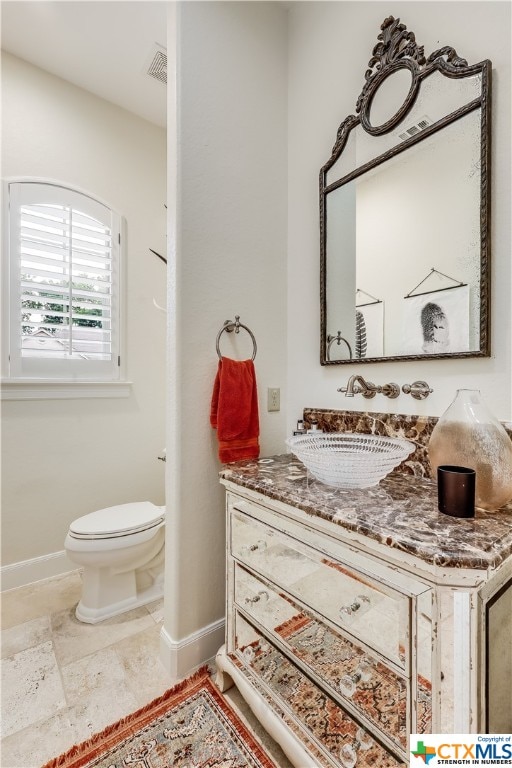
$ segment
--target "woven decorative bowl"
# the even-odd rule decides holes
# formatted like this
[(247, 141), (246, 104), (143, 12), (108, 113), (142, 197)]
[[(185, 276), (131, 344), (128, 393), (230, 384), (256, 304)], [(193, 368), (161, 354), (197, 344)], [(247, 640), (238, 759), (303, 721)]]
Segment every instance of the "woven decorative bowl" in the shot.
[(290, 450), (306, 467), (317, 480), (329, 486), (344, 488), (364, 488), (376, 485), (412, 453), (415, 448), (414, 444), (406, 439), (375, 435), (344, 433), (319, 433), (294, 436), (287, 439), (286, 443)]

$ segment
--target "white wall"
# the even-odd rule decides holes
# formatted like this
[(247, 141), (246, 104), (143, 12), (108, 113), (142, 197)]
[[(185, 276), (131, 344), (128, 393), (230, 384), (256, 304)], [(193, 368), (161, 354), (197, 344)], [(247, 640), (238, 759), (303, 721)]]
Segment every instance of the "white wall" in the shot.
[[(165, 630), (172, 645), (225, 616), (224, 495), (218, 481), (217, 438), (209, 423), (210, 400), (218, 362), (214, 341), (224, 321), (238, 315), (254, 334), (259, 348), (255, 362), (258, 388), (262, 455), (284, 451), (284, 412), (266, 412), (266, 387), (286, 388), (286, 14), (277, 4), (236, 2), (195, 2), (179, 4), (177, 41), (178, 133), (176, 141), (169, 124), (170, 192), (176, 184), (172, 155), (177, 150), (176, 272), (169, 275), (170, 398), (168, 460), (168, 520)], [(225, 356), (243, 359), (253, 353), (249, 337), (241, 331), (238, 351), (231, 346), (235, 339), (223, 333), (220, 349)], [(175, 33), (171, 20), (169, 38)], [(172, 46), (168, 38), (168, 55)]]
[[(288, 301), (288, 432), (304, 406), (439, 415), (446, 409), (459, 387), (477, 387), (498, 418), (509, 421), (512, 416), (511, 329), (510, 193), (510, 90), (511, 5), (507, 2), (337, 2), (291, 2), (289, 14), (289, 196)], [(354, 114), (356, 102), (364, 83), (364, 75), (384, 17), (397, 16), (424, 46), (426, 55), (448, 44), (472, 64), (488, 58), (493, 62), (492, 207), (492, 358), (439, 361), (429, 360), (398, 363), (361, 364), (321, 367), (319, 363), (319, 261), (318, 170), (329, 158), (339, 125), (348, 114)], [(356, 397), (350, 400), (335, 391), (356, 371), (379, 385), (391, 381), (401, 384), (425, 378), (435, 391), (421, 403), (403, 394), (392, 402), (380, 394), (370, 401)]]
[(165, 445), (165, 315), (153, 307), (153, 297), (163, 307), (166, 300), (166, 265), (148, 251), (149, 247), (164, 254), (166, 245), (166, 131), (4, 52), (2, 58), (2, 177), (27, 176), (53, 179), (79, 188), (108, 203), (126, 218), (127, 236), (126, 268), (127, 276), (127, 378), (134, 383), (129, 398), (120, 399), (4, 401), (2, 409), (2, 561), (5, 565), (61, 551), (70, 521), (101, 507), (142, 499), (164, 504), (164, 465), (155, 458)]

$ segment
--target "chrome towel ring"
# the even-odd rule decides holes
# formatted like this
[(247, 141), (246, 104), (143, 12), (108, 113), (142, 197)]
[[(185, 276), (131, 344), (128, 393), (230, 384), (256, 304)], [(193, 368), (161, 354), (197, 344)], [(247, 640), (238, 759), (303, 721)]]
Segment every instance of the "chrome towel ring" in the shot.
[(349, 358), (352, 359), (352, 351), (351, 347), (349, 343), (345, 338), (341, 336), (341, 331), (338, 331), (336, 336), (328, 335), (327, 340), (328, 344), (327, 345), (327, 350), (326, 357), (329, 362), (330, 360), (330, 350), (331, 346), (335, 341), (339, 346), (343, 342), (345, 343), (348, 349), (349, 353)]
[(240, 317), (235, 314), (235, 321), (227, 320), (225, 321), (223, 326), (219, 331), (216, 338), (216, 348), (219, 359), (223, 357), (220, 350), (220, 338), (223, 332), (231, 333), (232, 332), (239, 333), (241, 327), (250, 335), (253, 345), (253, 354), (251, 359), (254, 361), (257, 351), (257, 345), (256, 340), (251, 330), (246, 326), (240, 322)]

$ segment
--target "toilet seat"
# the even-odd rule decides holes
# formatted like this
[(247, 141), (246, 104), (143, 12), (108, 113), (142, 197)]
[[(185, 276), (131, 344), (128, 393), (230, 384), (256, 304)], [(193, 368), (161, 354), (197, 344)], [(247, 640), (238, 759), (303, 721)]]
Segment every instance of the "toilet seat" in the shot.
[(98, 510), (81, 517), (71, 523), (68, 534), (72, 539), (109, 539), (122, 537), (142, 532), (163, 524), (165, 517), (165, 507), (160, 507), (146, 501), (123, 504)]

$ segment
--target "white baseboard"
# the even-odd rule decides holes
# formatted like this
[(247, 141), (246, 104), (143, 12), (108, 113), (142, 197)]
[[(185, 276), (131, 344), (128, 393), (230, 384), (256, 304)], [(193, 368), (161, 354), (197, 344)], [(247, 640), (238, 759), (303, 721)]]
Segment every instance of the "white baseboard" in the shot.
[(0, 569), (1, 589), (3, 591), (16, 588), (51, 577), (77, 570), (76, 564), (72, 563), (68, 558), (64, 550), (58, 552), (52, 553), (31, 559), (4, 566)]
[(192, 670), (215, 656), (219, 649), (225, 643), (225, 622), (223, 618), (193, 633), (180, 641), (174, 641), (163, 626), (160, 635), (160, 656), (162, 663), (173, 679), (179, 680), (187, 676)]

